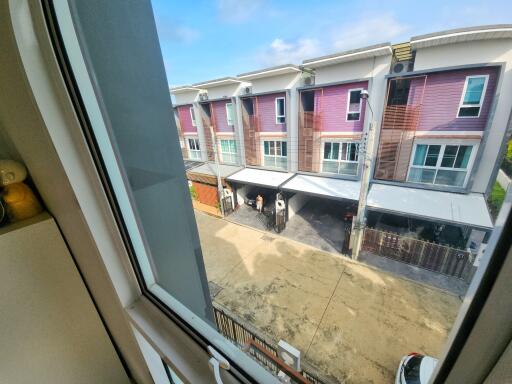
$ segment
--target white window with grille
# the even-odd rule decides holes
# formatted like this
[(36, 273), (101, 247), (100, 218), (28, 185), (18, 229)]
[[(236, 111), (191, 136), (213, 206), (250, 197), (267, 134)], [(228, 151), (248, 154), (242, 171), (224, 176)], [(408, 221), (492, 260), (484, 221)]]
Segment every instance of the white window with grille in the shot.
[(201, 154), (199, 140), (198, 138), (188, 138), (187, 141), (188, 150), (189, 154), (189, 158), (195, 160), (201, 160)]
[(271, 167), (283, 169), (287, 169), (287, 142), (282, 140), (264, 140), (263, 143), (263, 165), (267, 167)]
[(361, 94), (362, 88), (357, 89), (352, 89), (348, 90), (347, 103), (347, 108), (346, 121), (359, 121), (361, 116), (362, 102)]
[(416, 143), (414, 149), (411, 159), (407, 181), (412, 182), (460, 187), (465, 187), (477, 149), (477, 144), (464, 142), (459, 141), (448, 144), (440, 143), (436, 141)]
[(237, 154), (236, 141), (232, 139), (221, 139), (220, 141), (220, 145), (221, 161), (224, 163), (236, 164), (237, 162)]
[(343, 175), (349, 175), (353, 176), (357, 175), (359, 155), (359, 142), (335, 141), (324, 141), (322, 148), (322, 172), (327, 173), (333, 173)]

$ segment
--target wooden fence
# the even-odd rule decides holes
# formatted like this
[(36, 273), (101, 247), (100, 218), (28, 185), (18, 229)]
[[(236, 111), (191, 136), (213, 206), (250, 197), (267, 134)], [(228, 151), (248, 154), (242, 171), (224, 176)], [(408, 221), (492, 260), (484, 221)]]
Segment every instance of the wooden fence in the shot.
[(436, 272), (466, 280), (470, 272), (472, 263), (472, 257), (471, 253), (465, 250), (453, 248), (446, 246), (400, 235), (395, 233), (386, 232), (370, 228), (365, 228), (362, 249), (377, 255), (389, 258)]

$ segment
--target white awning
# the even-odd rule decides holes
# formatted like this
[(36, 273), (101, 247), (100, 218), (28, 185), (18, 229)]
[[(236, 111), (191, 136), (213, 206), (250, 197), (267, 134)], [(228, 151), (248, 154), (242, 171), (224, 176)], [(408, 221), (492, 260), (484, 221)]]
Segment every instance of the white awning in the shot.
[(453, 193), (414, 188), (403, 187), (380, 184), (373, 184), (368, 195), (367, 202), (368, 208), (390, 212), (401, 215), (408, 215), (421, 218), (439, 220), (445, 222), (489, 229), (494, 228), (489, 214), (484, 196), (476, 193), (464, 194)]
[(299, 174), (284, 184), (281, 189), (287, 191), (299, 192), (318, 196), (336, 199), (341, 199), (358, 200), (360, 192), (360, 182), (358, 181), (345, 180), (334, 178), (323, 177), (304, 175)]
[(245, 168), (240, 171), (233, 174), (226, 178), (226, 180), (239, 183), (249, 184), (272, 188), (276, 188), (278, 187), (292, 177), (295, 174), (286, 172), (272, 171), (260, 169), (249, 168)]

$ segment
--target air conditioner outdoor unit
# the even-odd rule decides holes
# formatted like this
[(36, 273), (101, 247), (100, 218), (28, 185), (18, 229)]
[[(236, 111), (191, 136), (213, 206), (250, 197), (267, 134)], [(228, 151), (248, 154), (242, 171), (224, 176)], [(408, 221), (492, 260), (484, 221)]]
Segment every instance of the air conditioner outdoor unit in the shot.
[(252, 94), (252, 88), (251, 86), (247, 86), (246, 88), (245, 86), (244, 93), (245, 94), (247, 95)]
[(200, 101), (204, 101), (208, 100), (208, 94), (206, 93), (200, 93), (199, 96)]
[(309, 75), (303, 79), (303, 85), (306, 86), (311, 86), (315, 85), (315, 76), (313, 75)]
[(411, 61), (400, 61), (402, 62), (397, 62), (392, 65), (392, 68), (391, 73), (396, 75), (408, 73), (408, 72), (412, 71), (413, 67), (413, 62)]

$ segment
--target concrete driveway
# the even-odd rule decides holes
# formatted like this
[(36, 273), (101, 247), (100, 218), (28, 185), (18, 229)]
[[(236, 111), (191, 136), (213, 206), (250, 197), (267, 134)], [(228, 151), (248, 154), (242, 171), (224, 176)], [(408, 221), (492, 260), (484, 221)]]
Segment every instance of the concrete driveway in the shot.
[(321, 370), (324, 375), (336, 378), (338, 382), (355, 383), (392, 383), (398, 363), (404, 354), (413, 351), (438, 357), (461, 303), (459, 298), (448, 293), (389, 274), (292, 240), (239, 225), (196, 212), (196, 214), (208, 279), (219, 287), (214, 300), (276, 341), (283, 339), (300, 349), (303, 357)]

